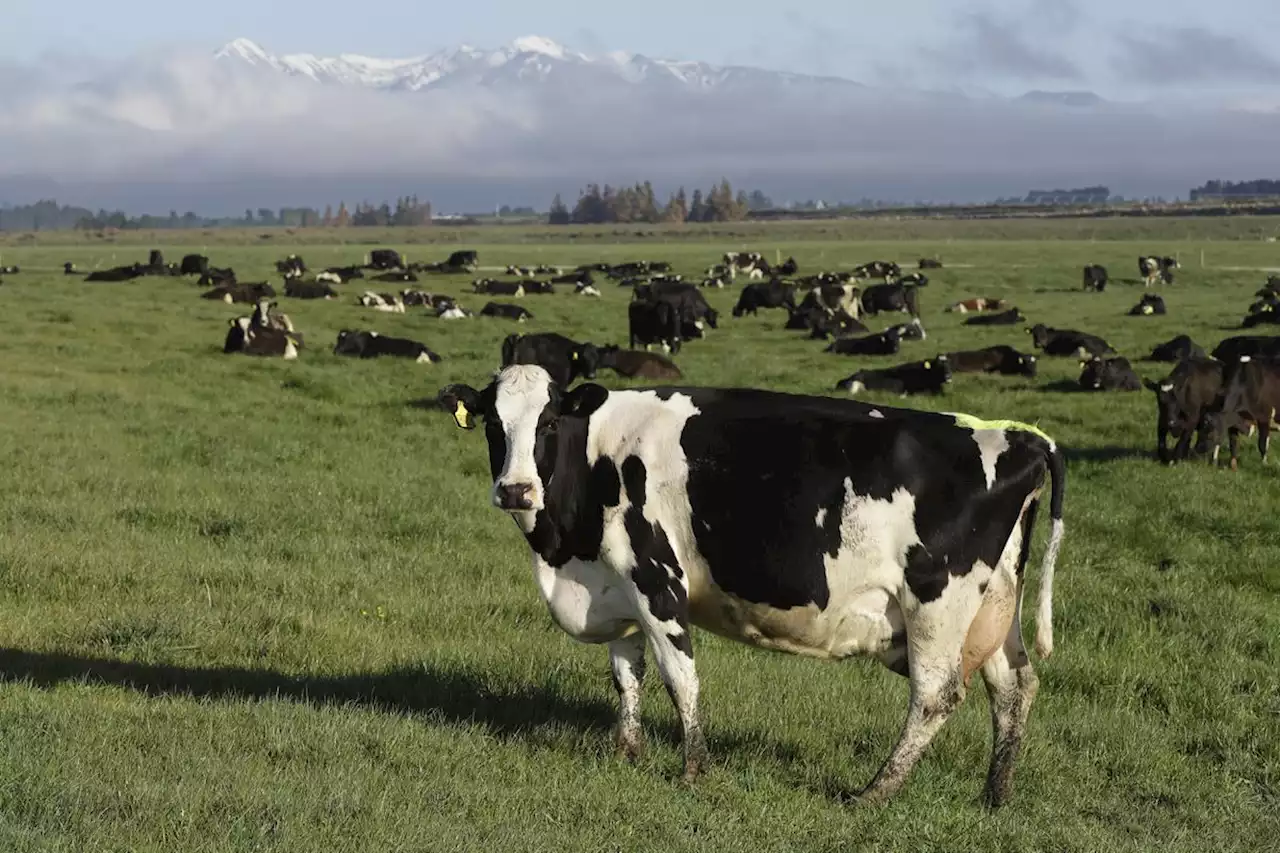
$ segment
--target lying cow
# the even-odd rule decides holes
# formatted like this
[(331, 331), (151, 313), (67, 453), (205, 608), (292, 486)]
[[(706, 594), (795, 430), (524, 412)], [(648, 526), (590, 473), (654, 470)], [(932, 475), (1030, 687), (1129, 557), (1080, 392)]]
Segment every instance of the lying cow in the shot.
[(285, 360), (297, 359), (300, 342), (294, 334), (279, 329), (251, 328), (249, 317), (239, 317), (230, 321), (230, 327), (224, 345), (223, 352), (227, 354), (236, 353), (264, 357), (279, 357)]
[(919, 318), (915, 317), (908, 323), (901, 324), (891, 327), (887, 331), (895, 332), (903, 341), (922, 341), (927, 339), (927, 335)]
[(1256, 426), (1258, 433), (1258, 446), (1263, 464), (1267, 463), (1270, 432), (1273, 426), (1280, 426), (1277, 422), (1277, 413), (1280, 409), (1280, 362), (1252, 358), (1246, 356), (1234, 365), (1229, 365), (1224, 372), (1224, 389), (1220, 401), (1205, 418), (1205, 440), (1217, 447), (1225, 433), (1229, 447), (1229, 468), (1238, 470), (1238, 436), (1245, 428)]
[(566, 388), (579, 378), (593, 379), (599, 366), (600, 353), (597, 347), (590, 343), (580, 343), (557, 333), (541, 333), (523, 336), (512, 334), (504, 340), (501, 353), (501, 366), (505, 368), (513, 364), (537, 365), (543, 368), (559, 386)]
[(969, 312), (1000, 311), (1009, 307), (1006, 300), (981, 297), (976, 297), (959, 301), (947, 307), (944, 311), (964, 314)]
[(1083, 267), (1083, 289), (1086, 290), (1100, 293), (1104, 291), (1108, 283), (1108, 273), (1104, 266), (1096, 264), (1090, 264)]
[(1026, 331), (1032, 335), (1033, 345), (1049, 356), (1073, 356), (1081, 358), (1090, 358), (1094, 356), (1104, 357), (1117, 354), (1101, 337), (1073, 330), (1064, 330), (1047, 327), (1043, 324), (1037, 324)]
[(1271, 359), (1280, 359), (1280, 336), (1248, 335), (1250, 336), (1238, 336), (1225, 339), (1212, 351), (1211, 355), (1220, 361), (1229, 364), (1237, 362), (1243, 357)]
[(20, 273), (20, 267), (15, 265), (7, 265), (0, 268), (0, 275), (16, 275)]
[(1206, 359), (1205, 351), (1188, 336), (1184, 334), (1176, 336), (1169, 341), (1155, 347), (1147, 359), (1148, 361), (1169, 362), (1176, 362), (1193, 358)]
[(901, 344), (901, 337), (896, 329), (890, 329), (883, 332), (862, 337), (836, 339), (826, 348), (825, 352), (839, 355), (884, 356), (898, 354)]
[(1280, 310), (1269, 304), (1265, 304), (1257, 311), (1252, 312), (1245, 317), (1241, 324), (1241, 328), (1253, 328), (1260, 325), (1280, 325)]
[(222, 301), (228, 303), (256, 304), (262, 298), (274, 298), (276, 293), (273, 287), (266, 282), (260, 283), (249, 283), (227, 284), (221, 285), (201, 294), (201, 298)]
[(335, 276), (337, 280), (331, 283), (345, 283), (354, 279), (364, 279), (365, 277), (363, 269), (356, 266), (348, 266), (346, 267), (332, 267), (328, 268), (321, 274), (317, 274), (317, 279), (321, 280), (323, 275), (325, 280), (331, 280)]
[(947, 356), (941, 355), (931, 360), (909, 363), (890, 368), (861, 370), (837, 383), (836, 390), (856, 395), (864, 391), (876, 391), (896, 393), (902, 396), (924, 393), (937, 394), (942, 392), (946, 384), (953, 380)]
[(1174, 280), (1173, 270), (1180, 268), (1179, 262), (1171, 257), (1146, 256), (1138, 259), (1139, 272), (1147, 287), (1152, 285), (1157, 281), (1162, 281), (1166, 284), (1172, 284)]
[(368, 280), (383, 283), (415, 283), (419, 281), (418, 275), (411, 271), (396, 271), (384, 273), (374, 276)]
[(953, 373), (996, 373), (1001, 375), (1035, 377), (1037, 373), (1037, 356), (1021, 353), (1008, 345), (997, 345), (983, 349), (946, 353), (947, 361)]
[(918, 262), (918, 268), (922, 270), (925, 269), (939, 269), (944, 266), (940, 260), (932, 258), (921, 258)]
[(85, 280), (89, 282), (119, 282), (132, 280), (141, 277), (147, 273), (141, 265), (135, 264), (111, 268), (104, 270), (93, 271), (86, 276)]
[(690, 631), (694, 624), (754, 645), (824, 658), (870, 656), (911, 679), (906, 725), (885, 764), (859, 796), (862, 802), (883, 802), (899, 791), (939, 728), (962, 703), (971, 675), (980, 671), (991, 696), (993, 740), (985, 797), (994, 806), (1010, 796), (1013, 767), (1038, 683), (1022, 640), (1018, 611), (1036, 508), (1048, 474), (1051, 533), (1042, 563), (1036, 646), (1043, 658), (1052, 651), (1052, 578), (1063, 535), (1064, 457), (1052, 439), (1031, 426), (756, 390), (669, 389), (612, 392), (590, 382), (565, 393), (537, 366), (506, 367), (484, 390), (451, 384), (436, 399), (463, 429), (483, 420), (493, 481), (490, 503), (511, 516), (529, 543), (537, 585), (555, 623), (577, 640), (607, 644), (620, 707), (616, 737), (621, 753), (635, 760), (641, 752), (640, 702), (646, 649), (652, 652), (681, 722), (685, 781), (693, 782), (710, 761), (698, 712), (699, 683)]
[(498, 295), (520, 298), (524, 296), (526, 291), (524, 282), (504, 282), (488, 278), (476, 280), (472, 284), (473, 292), (477, 294)]
[[(1157, 458), (1165, 464), (1187, 459), (1190, 452), (1193, 433), (1199, 431), (1198, 448), (1206, 443), (1207, 436), (1202, 424), (1205, 417), (1221, 396), (1223, 385), (1223, 363), (1206, 358), (1202, 356), (1182, 360), (1167, 378), (1159, 382), (1145, 382), (1145, 386), (1156, 394), (1157, 406)], [(1170, 435), (1178, 440), (1171, 454), (1168, 447), (1168, 439)]]
[(424, 344), (408, 339), (384, 336), (372, 331), (343, 330), (339, 333), (333, 354), (363, 358), (373, 358), (385, 356), (412, 359), (419, 363), (433, 364), (442, 361), (442, 357), (432, 351)]
[(295, 332), (294, 326), (288, 315), (275, 311), (279, 304), (264, 297), (258, 300), (250, 320), (250, 328), (255, 331), (266, 330), (282, 331), (291, 333)]
[(290, 254), (287, 258), (275, 262), (275, 267), (278, 273), (288, 279), (294, 279), (301, 278), (308, 270), (307, 266), (302, 258), (295, 254)]
[(979, 315), (968, 318), (964, 321), (964, 325), (975, 326), (1019, 325), (1027, 320), (1016, 307), (1003, 312), (994, 314)]
[(611, 345), (601, 348), (599, 355), (599, 367), (611, 369), (621, 376), (628, 378), (675, 380), (683, 378), (683, 374), (675, 363), (665, 356), (655, 353), (626, 350)]
[(487, 302), (479, 313), (483, 316), (492, 317), (522, 322), (533, 319), (532, 313), (519, 306), (494, 302)]
[(600, 298), (602, 294), (590, 281), (580, 281), (575, 285), (574, 294), (579, 296)]
[(328, 283), (316, 281), (308, 282), (293, 278), (285, 280), (284, 287), (284, 295), (291, 298), (304, 299), (333, 299), (339, 296), (338, 292)]
[(1128, 312), (1128, 316), (1162, 316), (1167, 314), (1167, 309), (1163, 298), (1157, 294), (1144, 294), (1139, 302)]
[(405, 313), (407, 307), (399, 295), (388, 293), (379, 293), (372, 291), (367, 291), (356, 298), (356, 305), (388, 313)]
[(366, 265), (369, 269), (378, 270), (403, 270), (407, 268), (403, 258), (398, 251), (387, 249), (376, 249), (371, 251), (366, 261)]
[(1081, 388), (1088, 391), (1141, 391), (1143, 382), (1134, 371), (1126, 358), (1117, 356), (1106, 358), (1096, 356), (1087, 362), (1082, 362), (1082, 371), (1079, 381)]

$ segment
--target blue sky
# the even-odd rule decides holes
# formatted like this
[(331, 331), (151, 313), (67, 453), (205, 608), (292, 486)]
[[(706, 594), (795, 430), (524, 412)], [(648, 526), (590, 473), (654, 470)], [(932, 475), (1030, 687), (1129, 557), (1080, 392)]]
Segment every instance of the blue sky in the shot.
[(584, 52), (625, 49), (662, 57), (699, 59), (848, 77), (870, 83), (1017, 91), (1028, 88), (1091, 89), (1110, 96), (1138, 97), (1154, 92), (1274, 89), (1280, 82), (1280, 51), (1266, 45), (1280, 29), (1280, 4), (1270, 0), (983, 0), (964, 4), (943, 0), (813, 0), (787, 4), (757, 0), (651, 0), (641, 3), (607, 4), (594, 0), (469, 0), (462, 2), (408, 0), (217, 0), (197, 3), (166, 0), (3, 0), (0, 57), (29, 61), (49, 52), (115, 57), (166, 47), (206, 50), (243, 35), (275, 52), (356, 53), (379, 56), (407, 56), (464, 43), (490, 48), (527, 34), (545, 35)]

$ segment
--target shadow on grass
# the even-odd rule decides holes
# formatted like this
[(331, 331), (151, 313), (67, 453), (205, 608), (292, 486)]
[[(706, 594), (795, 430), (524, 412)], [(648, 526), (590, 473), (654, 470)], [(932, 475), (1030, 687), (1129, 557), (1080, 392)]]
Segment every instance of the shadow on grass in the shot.
[(1155, 463), (1159, 461), (1153, 452), (1147, 450), (1130, 447), (1105, 446), (1088, 448), (1063, 448), (1063, 453), (1069, 464), (1080, 462), (1105, 463), (1127, 460), (1146, 460)]
[[(1039, 385), (1033, 386), (1042, 393), (1086, 393), (1077, 380), (1073, 380), (1063, 379)], [(1098, 393), (1096, 392), (1086, 392), (1089, 393)]]

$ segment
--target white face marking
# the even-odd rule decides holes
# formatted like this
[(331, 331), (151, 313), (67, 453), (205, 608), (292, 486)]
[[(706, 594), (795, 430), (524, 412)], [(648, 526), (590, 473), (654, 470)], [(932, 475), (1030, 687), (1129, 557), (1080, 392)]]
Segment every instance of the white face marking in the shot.
[(865, 390), (865, 384), (860, 381), (854, 381), (849, 388), (849, 393), (851, 396), (856, 395)]
[(1160, 391), (1168, 392), (1173, 390), (1174, 384), (1170, 382), (1159, 385)]
[(827, 515), (827, 511), (824, 507), (818, 509), (815, 519), (815, 526), (819, 528), (823, 527)]
[[(504, 467), (496, 481), (493, 496), (494, 504), (498, 505), (497, 487), (501, 485), (530, 484), (532, 487), (528, 495), (533, 511), (544, 509), (543, 485), (540, 480), (534, 455), (538, 420), (550, 401), (551, 378), (545, 369), (532, 365), (513, 365), (504, 369), (499, 376), (495, 404), (495, 410), (505, 435), (506, 449)], [(528, 529), (532, 530), (532, 512), (518, 514), (527, 517)], [(526, 519), (517, 519), (523, 524)]]
[(427, 352), (423, 352), (417, 357), (416, 362), (419, 363), (425, 363), (430, 364), (431, 362), (430, 356)]
[(974, 431), (973, 439), (978, 446), (981, 462), (986, 478), (988, 490), (993, 487), (996, 477), (996, 465), (1001, 454), (1010, 447), (1005, 431), (1001, 429), (986, 429)]
[(869, 417), (880, 419), (884, 419), (884, 414), (879, 410), (872, 409), (869, 413)]

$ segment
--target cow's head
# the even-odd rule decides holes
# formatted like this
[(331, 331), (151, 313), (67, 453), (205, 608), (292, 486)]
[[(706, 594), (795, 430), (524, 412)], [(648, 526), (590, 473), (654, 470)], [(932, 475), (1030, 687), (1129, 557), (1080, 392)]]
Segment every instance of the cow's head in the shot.
[(1048, 328), (1043, 324), (1037, 324), (1025, 330), (1032, 335), (1033, 345), (1042, 350), (1048, 339)]
[[(501, 370), (491, 384), (482, 391), (463, 385), (449, 385), (437, 397), (440, 408), (452, 414), (459, 428), (472, 429), (478, 417), (484, 424), (493, 479), (492, 502), (497, 508), (514, 513), (531, 513), (545, 509), (547, 491), (555, 472), (562, 428), (579, 426), (607, 400), (609, 392), (599, 385), (585, 383), (568, 392), (561, 391), (544, 368), (534, 365), (512, 365)], [(532, 530), (532, 516), (525, 516), (526, 530)]]
[(1023, 375), (1034, 378), (1037, 374), (1037, 356), (1018, 354), (1018, 371)]

